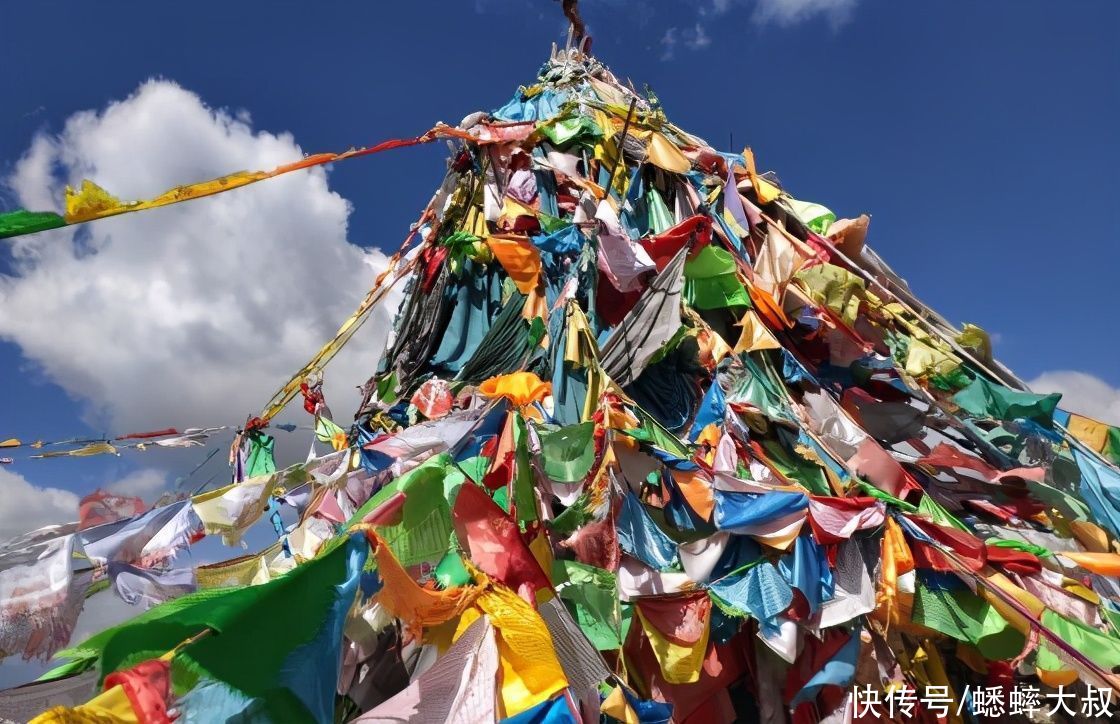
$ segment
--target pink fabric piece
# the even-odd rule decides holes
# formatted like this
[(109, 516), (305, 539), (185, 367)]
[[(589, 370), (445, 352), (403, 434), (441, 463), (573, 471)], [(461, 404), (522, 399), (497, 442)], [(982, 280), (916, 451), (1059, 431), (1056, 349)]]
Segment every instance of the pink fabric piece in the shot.
[(1064, 591), (1061, 585), (1063, 578), (1062, 574), (1044, 568), (1037, 576), (1020, 576), (1019, 579), (1025, 590), (1037, 597), (1049, 608), (1073, 620), (1096, 626), (1100, 624), (1097, 608), (1081, 598)]
[(531, 203), (536, 198), (538, 191), (535, 175), (531, 171), (524, 169), (519, 169), (511, 175), (506, 191), (507, 195), (527, 205)]
[(941, 468), (964, 468), (978, 473), (986, 479), (990, 480), (997, 475), (997, 471), (980, 458), (966, 453), (947, 443), (942, 442), (935, 446), (929, 454), (919, 459), (919, 463)]
[(848, 510), (829, 505), (827, 501), (810, 498), (809, 505), (809, 513), (815, 525), (836, 538), (848, 539), (857, 531), (875, 528), (885, 523), (885, 506), (881, 503), (877, 503), (869, 507), (858, 510)]
[(995, 476), (994, 481), (1002, 483), (1010, 479), (1019, 479), (1037, 482), (1044, 482), (1045, 478), (1045, 469), (1040, 467), (1021, 467), (999, 473)]
[(534, 132), (536, 123), (531, 122), (520, 122), (507, 125), (489, 125), (481, 124), (469, 130), (470, 134), (483, 144), (492, 143), (518, 142), (526, 140)]
[[(744, 197), (740, 193), (739, 197), (747, 216), (752, 226), (760, 225), (763, 221), (760, 209), (756, 206), (748, 199)], [(749, 179), (740, 184), (749, 190), (753, 188)]]
[(596, 219), (600, 220), (598, 267), (611, 282), (613, 286), (621, 292), (627, 292), (642, 289), (642, 276), (655, 269), (655, 264), (643, 247), (632, 242), (622, 229), (616, 213), (607, 202), (601, 202), (596, 212)]
[(724, 433), (721, 437), (716, 447), (712, 468), (715, 472), (721, 472), (733, 474), (737, 472), (738, 455), (734, 440), (730, 435)]
[(329, 521), (336, 523), (346, 523), (347, 517), (342, 511), (337, 501), (333, 492), (328, 490), (321, 499), (319, 505), (315, 511), (315, 514)]
[(856, 473), (867, 478), (877, 488), (894, 496), (898, 497), (906, 486), (907, 480), (905, 472), (899, 463), (895, 460), (876, 442), (868, 437), (859, 446), (856, 453), (847, 462), (848, 466), (852, 468)]
[(402, 510), (407, 498), (406, 494), (402, 492), (398, 492), (392, 496), (365, 516), (362, 520), (363, 523), (374, 525), (383, 525), (388, 523), (394, 518), (396, 514)]

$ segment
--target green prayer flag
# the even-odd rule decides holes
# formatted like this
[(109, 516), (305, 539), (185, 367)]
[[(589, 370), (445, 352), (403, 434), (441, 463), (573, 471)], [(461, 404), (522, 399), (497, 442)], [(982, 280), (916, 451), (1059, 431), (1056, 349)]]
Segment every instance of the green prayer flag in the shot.
[(434, 572), (435, 579), (443, 589), (447, 589), (466, 585), (472, 581), (471, 576), (465, 567), (459, 553), (454, 550), (449, 550), (440, 561)]
[(916, 578), (913, 612), (913, 622), (975, 646), (987, 659), (1002, 660), (1013, 658), (1022, 650), (1025, 637), (1007, 623), (991, 605), (967, 589), (954, 590), (943, 586), (932, 577), (928, 578), (920, 575)]
[(772, 420), (792, 421), (796, 419), (787, 404), (783, 385), (770, 374), (769, 364), (764, 361), (765, 368), (757, 362), (752, 354), (744, 354), (740, 357), (744, 367), (743, 373), (734, 380), (732, 389), (728, 394), (728, 402), (748, 402)]
[(400, 522), (394, 525), (379, 526), (379, 532), (401, 563), (406, 566), (422, 563), (435, 563), (449, 550), (453, 527), (451, 521), (449, 500), (453, 499), (457, 486), (465, 480), (465, 475), (454, 467), (449, 454), (441, 453), (386, 485), (354, 513), (347, 525), (355, 524), (399, 491), (406, 494)]
[(600, 650), (615, 650), (621, 648), (623, 641), (618, 603), (617, 578), (611, 571), (573, 561), (554, 561), (553, 577), (562, 600), (566, 602), (578, 624), (593, 645)]
[(481, 485), (486, 473), (490, 466), (491, 460), (485, 456), (479, 455), (462, 460), (458, 464), (459, 467), (472, 482)]
[(798, 200), (786, 195), (783, 200), (788, 207), (793, 211), (794, 215), (812, 231), (822, 236), (826, 235), (831, 224), (836, 221), (835, 213), (820, 204)]
[(728, 251), (709, 244), (686, 262), (684, 270), (685, 283), (683, 293), (685, 301), (694, 308), (702, 310), (732, 307), (751, 307), (750, 298), (737, 275), (737, 269), (733, 257)]
[(495, 491), (492, 497), (493, 500), (507, 515), (510, 511), (510, 505), (508, 489), (506, 487), (502, 487)]
[(771, 438), (762, 438), (760, 442), (767, 456), (766, 462), (770, 464), (780, 472), (785, 478), (798, 482), (804, 486), (811, 492), (818, 495), (831, 495), (831, 491), (825, 471), (822, 467), (798, 454), (787, 451), (779, 441)]
[(593, 421), (549, 430), (542, 427), (538, 430), (545, 473), (553, 480), (560, 482), (573, 483), (581, 481), (586, 477), (594, 462), (595, 456), (594, 434), (595, 428)]
[(1029, 419), (1047, 427), (1052, 426), (1054, 412), (1061, 397), (1060, 393), (1042, 395), (1014, 390), (989, 381), (977, 374), (972, 383), (954, 395), (953, 401), (963, 409), (975, 416), (986, 417), (1001, 420)]
[(5, 238), (34, 233), (66, 226), (65, 218), (52, 212), (34, 212), (20, 209), (12, 212), (0, 214), (0, 238)]
[[(1043, 612), (1041, 619), (1043, 625), (1055, 633), (1061, 639), (1102, 668), (1109, 670), (1120, 665), (1120, 640), (1083, 623), (1069, 619), (1052, 610), (1048, 609)], [(1040, 669), (1051, 671), (1072, 667), (1061, 659), (1046, 638), (1042, 636), (1035, 665)]]
[(592, 144), (594, 140), (603, 137), (603, 131), (589, 115), (577, 115), (558, 119), (541, 125), (538, 130), (556, 146), (562, 148), (573, 142)]
[(639, 407), (632, 408), (639, 421), (640, 427), (633, 429), (620, 431), (633, 438), (653, 445), (682, 459), (688, 459), (691, 455), (689, 448), (674, 435), (667, 430), (650, 415)]
[(249, 452), (244, 467), (244, 477), (248, 478), (269, 475), (276, 471), (276, 466), (274, 454), (275, 442), (273, 437), (258, 431), (248, 433)]
[(875, 498), (887, 504), (905, 512), (915, 513), (919, 510), (917, 506), (897, 498), (881, 490), (870, 484), (860, 480), (858, 484), (863, 495)]
[(512, 488), (512, 501), (516, 508), (517, 521), (522, 524), (534, 521), (538, 518), (530, 454), (528, 446), (528, 436), (525, 419), (517, 412), (513, 412), (514, 420), (515, 470)]
[(1110, 427), (1108, 432), (1106, 450), (1105, 455), (1114, 463), (1120, 466), (1120, 428), (1114, 427)]
[(997, 538), (990, 538), (985, 541), (986, 545), (1000, 548), (1004, 548), (1017, 550), (1032, 554), (1040, 558), (1044, 558), (1054, 556), (1053, 552), (1041, 546), (1023, 541)]
[(929, 495), (923, 495), (918, 505), (918, 511), (923, 514), (929, 517), (935, 522), (944, 526), (952, 527), (971, 534), (971, 529), (966, 526), (958, 519), (951, 514), (940, 504)]
[(173, 661), (173, 680), (180, 695), (202, 680), (216, 680), (262, 702), (269, 714), (278, 721), (319, 721), (330, 712), (321, 711), (326, 701), (332, 708), (341, 641), (338, 636), (357, 589), (357, 577), (369, 552), (365, 539), (359, 534), (334, 540), (322, 554), (274, 580), (255, 586), (203, 590), (159, 605), (122, 624), (99, 632), (75, 647), (59, 653), (60, 657), (77, 659), (73, 668), (98, 666), (102, 676), (160, 656), (208, 628), (214, 632), (179, 651)]
[(554, 532), (565, 537), (570, 535), (593, 519), (593, 515), (587, 508), (591, 497), (586, 493), (582, 493), (574, 504), (563, 511), (551, 522), (550, 527)]

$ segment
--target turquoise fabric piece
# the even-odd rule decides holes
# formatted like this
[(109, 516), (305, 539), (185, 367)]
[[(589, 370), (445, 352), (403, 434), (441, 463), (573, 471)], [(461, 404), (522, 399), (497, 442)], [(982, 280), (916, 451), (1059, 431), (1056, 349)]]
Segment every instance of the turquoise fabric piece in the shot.
[(551, 350), (552, 374), (551, 378), (553, 399), (553, 420), (560, 425), (570, 425), (580, 422), (588, 388), (586, 371), (569, 365), (564, 359), (567, 334), (566, 316), (561, 309), (552, 314), (549, 327), (549, 333), (553, 342)]
[(529, 349), (529, 324), (521, 317), (526, 297), (515, 290), (497, 316), (473, 354), (463, 365), (455, 379), (476, 383), (509, 370), (518, 368)]
[(343, 632), (350, 609), (357, 593), (360, 577), (369, 554), (369, 547), (363, 534), (352, 534), (345, 544), (346, 570), (345, 578), (334, 586), (334, 599), (329, 607), (324, 611), (321, 626), (313, 639), (291, 651), (279, 669), (279, 682), (292, 692), (318, 721), (330, 721), (334, 714), (336, 687), (341, 673)]
[[(202, 682), (178, 700), (176, 707), (181, 715), (176, 721), (180, 724), (210, 724), (214, 722), (238, 721), (239, 716), (247, 720), (268, 721), (263, 701), (251, 698), (220, 681), (207, 680)], [(250, 717), (261, 717), (254, 720)]]
[(567, 93), (548, 90), (544, 90), (529, 98), (525, 98), (523, 93), (519, 90), (509, 102), (492, 113), (495, 118), (506, 121), (539, 121), (549, 119), (559, 114), (562, 105), (567, 99)]
[(747, 601), (751, 611), (758, 619), (763, 630), (776, 631), (778, 617), (787, 610), (792, 603), (793, 591), (773, 564), (768, 561), (748, 570), (747, 575), (748, 586), (747, 591)]
[(1014, 390), (989, 381), (978, 374), (969, 385), (955, 394), (952, 401), (974, 416), (987, 417), (1002, 420), (1028, 419), (1048, 428), (1052, 426), (1053, 416), (1061, 397), (1060, 393), (1042, 395)]
[(531, 237), (532, 242), (540, 249), (554, 254), (565, 254), (580, 250), (586, 241), (576, 225), (569, 225), (553, 233), (545, 235), (536, 235)]
[(623, 550), (654, 569), (663, 570), (673, 568), (678, 560), (676, 543), (659, 527), (633, 493), (626, 493), (616, 524), (620, 546)]
[(439, 346), (431, 361), (431, 368), (438, 374), (452, 376), (459, 372), (463, 366), (476, 352), (502, 307), (502, 281), (498, 265), (492, 265), (481, 273), (473, 260), (465, 260), (462, 273), (454, 284), (449, 284), (445, 292), (446, 308), (452, 311), (443, 330)]
[(793, 590), (771, 561), (763, 561), (747, 569), (733, 573), (712, 583), (709, 587), (715, 603), (727, 613), (740, 616), (752, 615), (758, 620), (763, 631), (772, 632), (777, 630), (777, 618), (788, 609), (793, 600)]
[(1120, 475), (1113, 469), (1103, 464), (1095, 457), (1084, 454), (1074, 446), (1073, 453), (1081, 475), (1079, 490), (1082, 498), (1091, 511), (1096, 523), (1107, 529), (1114, 536), (1120, 537)]
[(713, 377), (711, 384), (704, 397), (697, 413), (690, 432), (689, 439), (695, 441), (700, 432), (709, 424), (722, 424), (726, 410), (726, 399), (717, 377)]
[(732, 573), (711, 583), (709, 587), (718, 608), (733, 616), (745, 617), (751, 615), (751, 609), (748, 600), (749, 581), (748, 574), (752, 568)]
[(803, 533), (795, 541), (792, 555), (783, 556), (779, 562), (780, 571), (791, 586), (800, 591), (808, 603), (810, 614), (815, 613), (823, 602), (831, 599), (834, 594), (834, 580), (832, 571), (822, 549), (809, 535)]
[[(645, 185), (640, 168), (635, 170), (631, 177), (627, 192), (627, 203), (623, 205), (620, 215), (620, 221), (632, 240), (636, 241), (651, 232), (649, 217), (648, 203), (646, 197)], [(606, 185), (605, 173), (600, 185)]]
[(648, 217), (648, 229), (653, 234), (660, 234), (675, 226), (675, 217), (666, 204), (661, 194), (654, 188), (650, 188), (647, 192), (645, 200)]
[(249, 432), (249, 451), (245, 461), (244, 474), (247, 479), (259, 476), (273, 474), (276, 470), (276, 466), (274, 454), (275, 440), (272, 436), (257, 431)]

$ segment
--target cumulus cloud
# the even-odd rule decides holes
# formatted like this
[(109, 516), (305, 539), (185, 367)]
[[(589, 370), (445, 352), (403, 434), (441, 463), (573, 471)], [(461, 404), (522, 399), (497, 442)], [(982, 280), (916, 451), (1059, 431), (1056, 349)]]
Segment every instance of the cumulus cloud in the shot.
[(56, 487), (37, 487), (18, 474), (0, 468), (0, 490), (3, 496), (3, 503), (0, 507), (0, 542), (4, 541), (34, 529), (48, 525), (74, 521), (78, 518), (79, 495)]
[(1032, 390), (1039, 393), (1061, 392), (1063, 396), (1060, 405), (1062, 409), (1088, 416), (1110, 424), (1120, 426), (1120, 390), (1101, 379), (1088, 373), (1073, 371), (1052, 371), (1044, 373), (1028, 383)]
[(858, 0), (709, 0), (699, 6), (699, 15), (704, 16), (715, 16), (722, 15), (737, 7), (752, 7), (752, 19), (759, 25), (771, 24), (786, 27), (821, 17), (825, 18), (834, 29), (841, 27), (849, 20)]
[(131, 473), (107, 486), (107, 490), (118, 494), (139, 497), (152, 504), (167, 487), (167, 475), (162, 471), (149, 468), (145, 468)]
[(754, 20), (761, 24), (772, 23), (781, 26), (788, 26), (822, 16), (835, 28), (839, 28), (849, 20), (858, 0), (758, 0), (753, 13)]
[[(256, 410), (330, 337), (358, 303), (386, 261), (380, 252), (363, 250), (346, 239), (350, 203), (329, 188), (325, 170), (314, 168), (214, 197), (15, 240), (11, 275), (0, 275), (0, 337), (16, 343), (26, 358), (83, 404), (86, 419), (102, 429), (126, 432), (140, 429), (237, 423)], [(72, 114), (59, 133), (37, 135), (4, 183), (22, 207), (58, 210), (64, 186), (89, 178), (122, 199), (147, 198), (181, 183), (202, 180), (240, 169), (268, 169), (304, 155), (292, 135), (255, 130), (247, 113), (211, 109), (195, 94), (163, 79), (143, 83), (132, 95), (105, 108)], [(356, 404), (355, 386), (367, 378), (381, 351), (394, 303), (384, 304), (327, 371), (327, 399), (340, 416)], [(156, 478), (145, 473), (128, 482), (136, 491), (156, 488)]]

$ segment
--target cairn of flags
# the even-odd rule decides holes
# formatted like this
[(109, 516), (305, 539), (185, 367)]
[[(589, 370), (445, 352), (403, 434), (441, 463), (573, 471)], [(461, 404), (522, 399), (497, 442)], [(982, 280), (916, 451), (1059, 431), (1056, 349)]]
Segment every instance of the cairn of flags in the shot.
[[(731, 720), (804, 723), (870, 720), (869, 696), (882, 707), (911, 691), (907, 721), (973, 722), (993, 697), (1017, 698), (1046, 714), (1055, 691), (1073, 714), (1089, 699), (1111, 700), (1120, 659), (1120, 430), (1061, 409), (1059, 396), (1033, 394), (992, 357), (988, 336), (972, 324), (959, 330), (925, 307), (865, 242), (869, 218), (840, 219), (821, 205), (797, 199), (744, 153), (723, 153), (669, 122), (655, 96), (624, 86), (598, 60), (572, 49), (558, 53), (506, 104), (406, 143), (452, 139), (447, 174), (394, 265), (332, 342), (238, 435), (233, 485), (148, 510), (118, 509), (105, 500), (79, 524), (42, 529), (0, 545), (0, 654), (58, 659), (59, 666), (32, 684), (0, 693), (0, 719), (39, 722), (706, 722)], [(313, 378), (397, 278), (408, 278), (392, 334), (352, 425), (330, 417)], [(301, 389), (318, 434), (335, 452), (277, 471), (267, 423)], [(220, 535), (231, 545), (262, 516), (274, 520), (278, 541), (265, 550), (214, 565), (190, 565), (189, 547), (203, 536)], [(144, 611), (79, 643), (68, 641), (86, 596), (105, 586)], [(61, 224), (23, 210), (4, 222), (9, 236)], [(118, 202), (90, 183), (83, 192), (87, 221)], [(296, 512), (291, 526), (277, 515), (284, 506)]]

